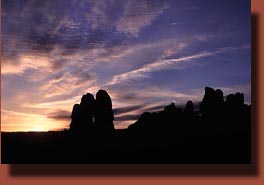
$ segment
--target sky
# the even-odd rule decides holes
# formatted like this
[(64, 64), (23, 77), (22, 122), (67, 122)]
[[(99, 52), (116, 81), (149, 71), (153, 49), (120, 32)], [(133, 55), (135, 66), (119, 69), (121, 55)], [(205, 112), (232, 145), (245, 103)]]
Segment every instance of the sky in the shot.
[(237, 92), (244, 92), (246, 103), (251, 103), (251, 71), (250, 0), (118, 0), (73, 0), (69, 1), (61, 0), (2, 0), (2, 26), (1, 45), (2, 49), (1, 64), (1, 131), (37, 131), (60, 130), (69, 128), (71, 111), (74, 104), (79, 103), (82, 95), (88, 92), (94, 94), (100, 89), (105, 89), (111, 97), (115, 116), (114, 124), (116, 128), (125, 128), (130, 124), (134, 123), (143, 112), (150, 112), (162, 110), (164, 106), (173, 102), (178, 106), (182, 106), (189, 100), (199, 103), (203, 96), (205, 86), (223, 89), (224, 95)]

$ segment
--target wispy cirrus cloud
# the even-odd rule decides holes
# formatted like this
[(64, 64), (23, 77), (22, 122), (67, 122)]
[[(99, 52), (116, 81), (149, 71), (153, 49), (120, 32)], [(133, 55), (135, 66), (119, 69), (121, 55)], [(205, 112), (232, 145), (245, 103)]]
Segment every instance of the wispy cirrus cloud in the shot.
[(140, 116), (141, 115), (126, 115), (122, 116), (115, 116), (115, 120), (118, 121), (133, 121), (137, 120)]
[(113, 111), (115, 115), (118, 115), (123, 114), (128, 112), (140, 109), (144, 107), (144, 105), (133, 105), (131, 106), (122, 107), (114, 108)]
[(70, 111), (62, 110), (57, 110), (48, 114), (48, 117), (56, 120), (64, 120), (70, 122), (71, 118), (71, 113)]
[[(125, 107), (120, 107), (113, 109), (115, 117), (114, 119), (114, 123), (116, 128), (125, 128), (129, 125), (133, 123), (139, 118), (142, 113), (147, 112), (155, 112), (163, 110), (166, 105), (157, 105), (153, 104), (149, 103), (151, 104), (132, 105)], [(127, 124), (126, 125), (120, 124), (118, 124), (124, 122), (124, 120)]]
[(228, 47), (216, 49), (217, 50), (203, 52), (192, 55), (176, 58), (162, 59), (164, 58), (158, 59), (149, 64), (144, 65), (141, 67), (137, 69), (121, 74), (114, 76), (108, 85), (113, 85), (119, 83), (127, 82), (127, 81), (139, 79), (143, 78), (147, 78), (149, 73), (153, 72), (167, 69), (173, 66), (173, 68), (180, 68), (184, 67), (181, 64), (192, 61), (196, 59), (207, 57), (226, 52), (231, 52), (231, 51), (245, 48), (249, 48), (248, 47), (247, 45), (241, 45), (243, 46), (233, 47)]
[[(93, 86), (93, 84), (95, 81), (89, 73), (89, 72), (84, 73), (80, 72), (77, 75), (75, 72), (71, 73), (67, 72), (62, 73), (58, 78), (53, 76), (51, 76), (49, 80), (47, 80), (44, 84), (39, 86), (38, 89), (39, 91), (43, 92), (44, 96), (44, 97), (48, 98), (56, 96), (63, 96), (71, 94), (77, 90), (80, 91), (84, 91), (84, 89), (88, 89), (88, 88)], [(75, 86), (74, 87), (74, 88), (71, 87)]]
[(44, 109), (52, 109), (54, 108), (59, 109), (63, 109), (68, 108), (66, 109), (71, 109), (73, 105), (80, 102), (81, 97), (80, 96), (77, 96), (70, 98), (66, 100), (65, 99), (59, 100), (47, 101), (27, 104), (28, 103), (23, 103), (21, 106), (25, 108), (29, 108)]
[(13, 111), (11, 110), (7, 110), (2, 108), (1, 110), (1, 114), (2, 113), (5, 115), (20, 116), (24, 116), (28, 117), (26, 116), (35, 117), (45, 117), (45, 116), (38, 114), (32, 114), (20, 112)]
[(155, 6), (150, 3), (146, 1), (138, 0), (134, 0), (136, 1), (127, 1), (124, 8), (124, 12), (122, 17), (117, 21), (116, 25), (116, 29), (120, 32), (128, 35), (129, 36), (138, 37), (138, 35), (142, 28), (151, 24), (151, 23), (156, 17), (164, 12), (169, 6), (166, 2), (164, 2), (157, 6), (158, 5)]
[(108, 29), (113, 27), (114, 25), (113, 23), (115, 22), (118, 15), (119, 14), (117, 10), (120, 10), (122, 6), (122, 1), (104, 0), (100, 0), (98, 1), (94, 1), (91, 6), (90, 10), (86, 15), (87, 18), (91, 26), (91, 29), (94, 30), (108, 30)]
[(147, 84), (144, 88), (140, 89), (136, 89), (135, 91), (132, 86), (129, 90), (129, 87), (122, 90), (122, 88), (118, 88), (108, 89), (111, 95), (113, 100), (118, 99), (120, 103), (121, 102), (125, 102), (128, 104), (138, 105), (145, 104), (145, 107), (153, 101), (157, 105), (156, 103), (159, 101), (160, 105), (165, 105), (172, 102), (176, 102), (180, 104), (185, 102), (190, 99), (196, 101), (194, 100), (198, 100), (201, 98), (202, 92), (196, 93), (193, 92), (189, 93), (185, 91), (180, 91), (172, 90), (168, 88), (162, 88), (158, 86), (147, 86)]
[(24, 73), (24, 72), (29, 69), (46, 70), (50, 68), (48, 67), (50, 62), (49, 58), (43, 56), (25, 55), (24, 56), (20, 56), (15, 59), (3, 59), (1, 67), (1, 73), (4, 75), (16, 74), (20, 75)]

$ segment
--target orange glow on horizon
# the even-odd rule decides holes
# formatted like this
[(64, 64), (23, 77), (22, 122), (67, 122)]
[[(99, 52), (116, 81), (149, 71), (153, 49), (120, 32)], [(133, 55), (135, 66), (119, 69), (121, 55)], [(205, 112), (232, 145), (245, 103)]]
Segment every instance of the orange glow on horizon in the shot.
[(4, 132), (17, 132), (44, 131), (56, 131), (66, 129), (69, 127), (69, 122), (71, 121), (63, 120), (57, 120), (49, 118), (46, 116), (41, 115), (37, 114), (30, 114), (18, 112), (9, 111), (5, 110), (1, 110), (1, 131)]

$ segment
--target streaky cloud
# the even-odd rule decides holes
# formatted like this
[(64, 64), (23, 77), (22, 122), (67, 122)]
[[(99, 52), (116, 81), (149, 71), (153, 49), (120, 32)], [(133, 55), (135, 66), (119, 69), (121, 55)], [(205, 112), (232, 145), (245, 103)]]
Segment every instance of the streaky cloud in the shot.
[(57, 110), (53, 112), (52, 111), (49, 115), (48, 113), (48, 117), (56, 120), (63, 120), (70, 121), (71, 117), (71, 112), (64, 110)]
[(125, 5), (123, 16), (117, 21), (116, 28), (119, 32), (124, 33), (129, 36), (136, 37), (138, 37), (138, 35), (142, 28), (151, 24), (151, 23), (156, 17), (164, 12), (169, 6), (167, 3), (163, 3), (159, 6), (154, 6), (149, 3), (146, 1), (128, 1)]
[(109, 81), (108, 85), (112, 85), (138, 79), (145, 78), (149, 77), (149, 73), (162, 70), (165, 70), (173, 66), (173, 68), (181, 68), (184, 66), (178, 65), (181, 64), (186, 63), (191, 61), (195, 59), (212, 56), (222, 53), (227, 52), (234, 50), (246, 48), (245, 45), (241, 45), (243, 46), (233, 47), (229, 47), (221, 48), (211, 51), (203, 52), (192, 55), (182, 57), (178, 58), (164, 59), (159, 59), (155, 61), (152, 63), (144, 65), (141, 67), (137, 69), (124, 73), (114, 76), (110, 82)]
[(118, 121), (134, 121), (140, 117), (140, 115), (125, 115), (123, 116), (115, 116), (115, 120)]
[(121, 107), (115, 108), (113, 110), (114, 114), (117, 115), (123, 114), (131, 111), (140, 109), (144, 107), (144, 105), (134, 105), (132, 106)]

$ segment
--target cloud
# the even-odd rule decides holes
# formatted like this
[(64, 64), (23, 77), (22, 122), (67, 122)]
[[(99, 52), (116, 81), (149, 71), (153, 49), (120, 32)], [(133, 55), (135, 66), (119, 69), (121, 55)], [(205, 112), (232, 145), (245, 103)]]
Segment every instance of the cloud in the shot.
[[(151, 54), (155, 50), (159, 54), (153, 58), (162, 56), (165, 57), (169, 56), (177, 52), (187, 45), (184, 43), (180, 43), (176, 40), (172, 39), (168, 39), (153, 43), (130, 45), (117, 45), (112, 47), (100, 48), (95, 48), (87, 50), (79, 50), (78, 52), (68, 53), (64, 48), (58, 47), (53, 48), (46, 57), (46, 61), (39, 59), (39, 54), (32, 55), (32, 58), (36, 59), (33, 67), (27, 65), (19, 72), (23, 73), (29, 69), (33, 70), (26, 76), (30, 82), (37, 82), (41, 80), (47, 81), (39, 87), (39, 91), (44, 92), (44, 97), (51, 97), (71, 94), (75, 89), (79, 89), (81, 91), (86, 88), (91, 88), (103, 78), (101, 77), (111, 77), (111, 74), (108, 76), (103, 73), (100, 73), (100, 70), (107, 69), (108, 65), (110, 67), (108, 71), (113, 73), (115, 75), (118, 71), (122, 72), (132, 65), (136, 65), (136, 63), (149, 62), (153, 61), (148, 58), (149, 55), (138, 55), (142, 52)], [(137, 60), (133, 63), (125, 63), (123, 62), (128, 60)], [(18, 60), (18, 64), (24, 65), (23, 60)], [(16, 71), (11, 71), (10, 74), (17, 74)], [(69, 88), (72, 84), (75, 88)], [(9, 62), (4, 62), (6, 66)], [(45, 67), (41, 65), (45, 63)], [(94, 71), (97, 71), (96, 75)]]
[[(22, 2), (18, 0), (15, 0), (11, 2), (3, 1), (2, 10), (3, 15), (2, 20), (3, 25), (2, 34), (2, 55), (9, 58), (19, 55), (24, 55), (30, 53), (35, 53), (48, 54), (54, 50), (57, 47), (64, 49), (64, 52), (74, 53), (84, 49), (85, 51), (105, 45), (105, 35), (110, 33), (107, 28), (110, 27), (114, 27), (115, 15), (123, 4), (116, 1), (60, 1), (30, 1)], [(117, 38), (112, 41), (108, 40), (106, 44), (115, 45), (118, 43)], [(110, 35), (114, 36), (114, 33)]]
[(151, 105), (153, 106), (149, 106), (144, 109), (144, 112), (154, 112), (158, 111), (163, 110), (166, 105)]
[(80, 102), (81, 96), (80, 94), (80, 96), (76, 96), (68, 99), (57, 100), (51, 101), (47, 101), (36, 103), (27, 104), (27, 103), (22, 104), (22, 105), (24, 108), (28, 108), (45, 109), (52, 109), (57, 108), (62, 109), (66, 107), (69, 107), (71, 109), (73, 105)]
[(84, 91), (85, 89), (89, 89), (93, 86), (92, 84), (96, 81), (96, 77), (95, 72), (91, 71), (92, 66), (96, 64), (95, 62), (90, 62), (84, 57), (89, 56), (90, 52), (86, 53), (83, 51), (69, 54), (65, 54), (65, 49), (59, 47), (55, 47), (50, 53), (44, 54), (33, 52), (30, 54), (21, 54), (14, 58), (10, 58), (6, 57), (2, 59), (2, 75), (12, 76), (17, 75), (21, 76), (29, 82), (33, 84), (39, 84), (36, 88), (39, 92), (42, 92), (43, 96), (47, 98), (64, 95), (63, 96), (71, 94), (77, 90)]
[(138, 35), (142, 28), (151, 24), (151, 23), (157, 16), (161, 14), (169, 7), (167, 3), (163, 3), (158, 6), (154, 6), (154, 5), (149, 3), (146, 1), (138, 0), (140, 1), (135, 0), (137, 1), (127, 1), (124, 8), (123, 16), (117, 21), (116, 25), (116, 29), (120, 32), (125, 34), (129, 36), (138, 37)]
[(37, 88), (39, 89), (38, 90), (43, 92), (45, 97), (50, 98), (50, 97), (61, 96), (69, 95), (77, 91), (84, 91), (84, 89), (88, 89), (92, 87), (95, 80), (92, 77), (89, 73), (90, 72), (84, 72), (80, 71), (82, 72), (65, 72), (58, 77), (58, 78), (55, 76), (51, 76), (49, 80), (45, 83)]
[(91, 26), (92, 30), (95, 30), (99, 28), (102, 29), (102, 28), (106, 28), (106, 26), (111, 26), (111, 19), (110, 21), (111, 16), (109, 15), (107, 15), (107, 8), (109, 8), (106, 1), (102, 0), (99, 0), (94, 2), (88, 14), (87, 15), (88, 20)]
[(71, 117), (71, 112), (63, 110), (57, 110), (53, 112), (48, 114), (48, 117), (56, 120), (63, 120), (70, 121)]
[(173, 102), (178, 106), (184, 106), (188, 100), (200, 101), (202, 97), (202, 91), (187, 91), (189, 90), (177, 91), (168, 89), (168, 87), (150, 86), (145, 84), (143, 89), (135, 86), (127, 86), (125, 87), (121, 85), (108, 87), (108, 91), (110, 96), (111, 96), (114, 108), (114, 114), (116, 119), (114, 120), (115, 128), (125, 128), (129, 125), (135, 122), (140, 115), (145, 112), (154, 112), (163, 110), (165, 106)]
[(129, 112), (140, 109), (144, 107), (144, 105), (134, 105), (132, 106), (121, 107), (115, 108), (113, 110), (114, 114), (117, 115), (123, 114)]
[(177, 104), (183, 104), (190, 100), (197, 101), (201, 100), (203, 91), (193, 91), (186, 89), (182, 91), (171, 90), (167, 87), (151, 86), (145, 85), (144, 88), (130, 87), (131, 86), (125, 87), (112, 87), (108, 89), (108, 91), (111, 97), (113, 102), (118, 102), (118, 105), (114, 104), (117, 108), (121, 107), (121, 111), (120, 114), (123, 113), (122, 110), (126, 110), (128, 109), (130, 113), (132, 112), (139, 111), (139, 113), (153, 109), (157, 109), (157, 110), (163, 106), (170, 104), (171, 102), (175, 102)]
[[(108, 84), (108, 85), (112, 85), (138, 79), (144, 78), (148, 78), (150, 76), (147, 74), (154, 72), (162, 70), (165, 70), (172, 67), (173, 65), (173, 68), (182, 68), (185, 66), (181, 65), (194, 60), (202, 58), (207, 57), (226, 52), (231, 52), (234, 50), (242, 49), (245, 48), (245, 44), (241, 46), (235, 47), (228, 47), (216, 49), (217, 50), (203, 52), (187, 56), (177, 58), (159, 59), (143, 66), (137, 69), (127, 72), (121, 74), (115, 75), (112, 79)], [(166, 52), (165, 55), (166, 57)]]
[(115, 120), (118, 121), (133, 121), (137, 120), (140, 116), (141, 115), (126, 115), (122, 116), (115, 116)]
[(5, 75), (9, 74), (15, 74), (19, 75), (23, 74), (26, 70), (30, 69), (47, 70), (50, 62), (50, 60), (48, 57), (35, 55), (23, 55), (25, 56), (20, 56), (15, 59), (13, 58), (9, 59), (7, 58), (3, 58), (2, 63), (1, 70), (1, 74)]
[(172, 59), (160, 59), (149, 64), (147, 64), (137, 69), (121, 74), (114, 76), (108, 85), (113, 85), (119, 83), (127, 82), (127, 81), (140, 79), (149, 77), (148, 74), (149, 73), (157, 71), (164, 70), (168, 68), (177, 63), (190, 61), (190, 60), (199, 58), (213, 55), (220, 52), (210, 52), (212, 53), (207, 52), (205, 53), (201, 53), (185, 57), (183, 57)]
[(10, 110), (7, 110), (2, 108), (1, 110), (1, 114), (13, 116), (17, 116), (32, 117), (45, 117), (45, 116), (38, 114), (32, 114), (21, 112), (14, 111)]
[(115, 118), (115, 122), (122, 121), (134, 121), (138, 119), (140, 115), (144, 113), (145, 112), (150, 112), (163, 110), (166, 105), (156, 105), (155, 103), (153, 104), (149, 103), (151, 104), (132, 105), (123, 107), (114, 108), (113, 110)]
[(130, 120), (128, 121), (115, 121), (114, 124), (115, 129), (124, 129), (128, 127), (130, 124), (131, 126), (131, 122), (134, 123)]

